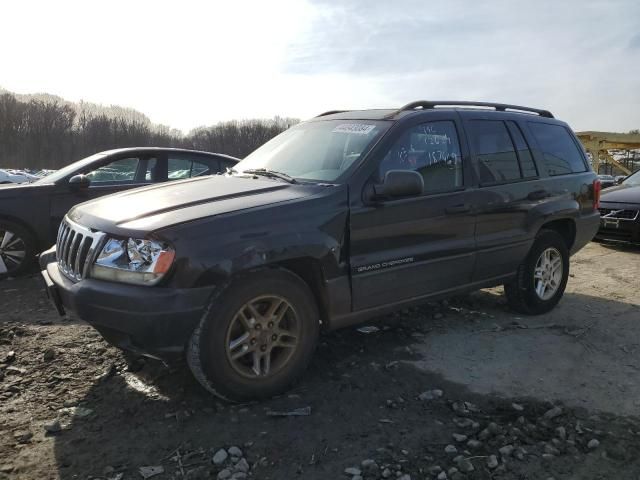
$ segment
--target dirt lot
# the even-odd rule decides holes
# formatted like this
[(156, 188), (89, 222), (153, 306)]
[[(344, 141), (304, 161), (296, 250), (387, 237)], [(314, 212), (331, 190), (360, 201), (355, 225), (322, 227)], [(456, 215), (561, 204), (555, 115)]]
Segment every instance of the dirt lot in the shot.
[[(506, 308), (500, 289), (486, 290), (448, 302), (402, 311), (373, 323), (380, 330), (363, 334), (355, 328), (324, 335), (313, 363), (302, 382), (288, 394), (265, 402), (242, 405), (224, 404), (207, 395), (183, 367), (169, 369), (153, 361), (128, 364), (120, 352), (106, 344), (92, 329), (77, 320), (58, 318), (45, 299), (37, 276), (0, 282), (0, 479), (139, 479), (160, 471), (153, 480), (176, 478), (335, 479), (385, 478), (400, 479), (636, 479), (640, 478), (640, 279), (640, 249), (591, 244), (574, 257), (568, 290), (559, 307), (551, 314), (533, 318), (516, 316)], [(300, 416), (276, 416), (272, 413), (295, 411)]]

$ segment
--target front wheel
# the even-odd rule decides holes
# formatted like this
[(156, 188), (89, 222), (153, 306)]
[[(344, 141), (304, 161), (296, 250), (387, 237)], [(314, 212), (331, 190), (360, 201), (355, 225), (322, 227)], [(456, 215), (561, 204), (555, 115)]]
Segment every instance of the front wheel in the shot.
[(505, 286), (505, 293), (509, 304), (512, 309), (520, 313), (531, 315), (546, 313), (555, 307), (560, 300), (566, 287), (569, 273), (569, 252), (562, 236), (552, 230), (541, 230), (536, 239), (526, 259), (518, 268), (516, 279)]
[(300, 377), (311, 360), (319, 333), (319, 317), (314, 297), (307, 286), (299, 277), (285, 270), (274, 269), (253, 273), (232, 283), (223, 293), (212, 302), (192, 336), (187, 349), (187, 361), (196, 379), (210, 392), (224, 399), (238, 401), (269, 397), (281, 393)]

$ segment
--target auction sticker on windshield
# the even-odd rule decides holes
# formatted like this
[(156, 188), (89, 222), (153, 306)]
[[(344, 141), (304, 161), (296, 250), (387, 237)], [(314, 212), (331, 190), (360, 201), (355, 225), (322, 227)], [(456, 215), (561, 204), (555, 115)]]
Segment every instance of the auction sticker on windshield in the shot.
[(367, 135), (375, 129), (375, 125), (367, 124), (349, 123), (347, 124), (341, 124), (336, 126), (332, 131), (332, 133), (343, 133), (354, 134)]

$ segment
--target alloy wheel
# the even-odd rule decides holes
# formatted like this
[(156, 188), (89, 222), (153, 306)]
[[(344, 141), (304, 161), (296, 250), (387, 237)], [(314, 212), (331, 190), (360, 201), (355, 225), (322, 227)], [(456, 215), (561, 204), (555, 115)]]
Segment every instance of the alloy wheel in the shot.
[(18, 269), (24, 261), (26, 253), (26, 246), (24, 240), (15, 233), (9, 230), (0, 229), (0, 275), (9, 273), (9, 274)]
[(265, 378), (273, 375), (283, 368), (292, 357), (298, 346), (300, 323), (297, 314), (289, 302), (282, 297), (269, 295), (257, 297), (244, 304), (235, 315), (230, 324), (227, 333), (225, 346), (227, 359), (235, 371), (245, 377), (254, 378)]
[(562, 281), (563, 271), (563, 260), (561, 254), (556, 248), (551, 247), (544, 250), (538, 258), (534, 271), (534, 286), (537, 296), (542, 300), (548, 300), (553, 297), (558, 290)]

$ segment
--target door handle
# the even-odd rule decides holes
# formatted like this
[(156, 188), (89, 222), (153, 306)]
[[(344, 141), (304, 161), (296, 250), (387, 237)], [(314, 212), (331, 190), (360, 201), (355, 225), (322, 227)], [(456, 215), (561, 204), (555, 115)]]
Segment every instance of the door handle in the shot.
[(540, 200), (546, 198), (550, 196), (549, 192), (546, 190), (538, 190), (532, 192), (527, 195), (527, 199), (532, 200)]
[(465, 204), (460, 204), (462, 205), (456, 205), (448, 207), (445, 208), (445, 212), (449, 214), (463, 213), (467, 213), (471, 211), (471, 209), (469, 205)]

